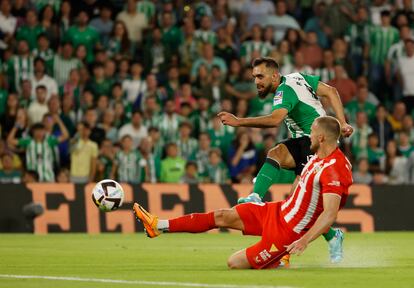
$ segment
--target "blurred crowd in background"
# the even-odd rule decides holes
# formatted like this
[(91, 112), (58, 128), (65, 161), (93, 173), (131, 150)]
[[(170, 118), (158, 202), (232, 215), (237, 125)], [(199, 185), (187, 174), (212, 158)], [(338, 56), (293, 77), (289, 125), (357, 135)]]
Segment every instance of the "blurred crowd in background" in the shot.
[(273, 129), (252, 129), (223, 126), (216, 115), (220, 111), (229, 111), (240, 117), (265, 115), (272, 111), (273, 94), (260, 101), (256, 96), (256, 89), (251, 73), (251, 61), (258, 56), (274, 57), (279, 63), (281, 74), (297, 72), (319, 75), (323, 81), (338, 89), (349, 121), (355, 128), (353, 136), (340, 144), (353, 163), (355, 183), (394, 184), (414, 183), (414, 37), (414, 1), (410, 0), (359, 0), (296, 1), (238, 0), (194, 1), (105, 0), (0, 0), (0, 183), (41, 182), (62, 182), (85, 183), (110, 178), (129, 183), (251, 183), (270, 149), (279, 141), (289, 136), (285, 126)]

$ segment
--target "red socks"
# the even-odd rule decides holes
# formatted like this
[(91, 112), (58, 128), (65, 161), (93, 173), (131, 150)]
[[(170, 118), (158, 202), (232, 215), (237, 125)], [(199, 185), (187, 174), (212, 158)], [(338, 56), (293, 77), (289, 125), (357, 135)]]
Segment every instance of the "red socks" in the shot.
[(180, 232), (199, 233), (207, 231), (216, 228), (214, 217), (214, 212), (207, 213), (195, 213), (189, 214), (184, 216), (169, 220), (169, 232)]

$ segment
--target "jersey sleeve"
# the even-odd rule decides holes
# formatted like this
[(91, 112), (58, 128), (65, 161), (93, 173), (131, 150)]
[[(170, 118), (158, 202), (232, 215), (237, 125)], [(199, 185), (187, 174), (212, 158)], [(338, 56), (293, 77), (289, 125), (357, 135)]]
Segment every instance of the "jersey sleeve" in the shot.
[(48, 144), (52, 147), (53, 147), (59, 144), (59, 142), (58, 138), (54, 137), (56, 136), (50, 135), (47, 139)]
[(286, 85), (282, 84), (277, 90), (273, 99), (273, 104), (272, 111), (279, 109), (284, 108), (289, 112), (294, 109), (294, 108), (299, 101), (298, 97), (292, 88)]
[(318, 85), (318, 84), (320, 80), (320, 77), (315, 75), (306, 74), (302, 73), (300, 73), (304, 78), (305, 80), (311, 87), (316, 93)]
[(321, 193), (324, 194), (336, 194), (340, 196), (347, 195), (348, 188), (350, 185), (351, 173), (347, 168), (335, 163), (324, 170), (321, 175), (320, 179)]
[(30, 138), (20, 138), (22, 139), (18, 139), (18, 146), (22, 148), (25, 148), (31, 143), (32, 139)]

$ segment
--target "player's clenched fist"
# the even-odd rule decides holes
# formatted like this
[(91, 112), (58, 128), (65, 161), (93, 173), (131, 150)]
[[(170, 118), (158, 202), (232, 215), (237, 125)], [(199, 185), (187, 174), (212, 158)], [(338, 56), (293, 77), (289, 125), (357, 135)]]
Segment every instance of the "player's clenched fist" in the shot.
[(224, 112), (220, 112), (218, 115), (218, 116), (223, 124), (235, 127), (239, 126), (239, 118), (232, 114), (233, 113)]
[(346, 123), (342, 125), (341, 126), (341, 133), (343, 137), (347, 137), (351, 136), (354, 130), (352, 126)]

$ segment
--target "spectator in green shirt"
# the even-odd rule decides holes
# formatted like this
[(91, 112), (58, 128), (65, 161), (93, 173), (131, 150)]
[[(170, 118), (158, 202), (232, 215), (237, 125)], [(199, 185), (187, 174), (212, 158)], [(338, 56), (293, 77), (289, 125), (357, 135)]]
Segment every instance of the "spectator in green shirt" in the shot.
[(209, 161), (206, 170), (205, 177), (206, 175), (206, 180), (211, 183), (222, 184), (230, 184), (231, 182), (228, 168), (223, 161), (221, 156), (221, 152), (219, 148), (214, 148), (210, 150), (209, 155)]
[(163, 38), (162, 32), (160, 28), (156, 28), (152, 30), (151, 36), (146, 42), (144, 49), (143, 54), (146, 55), (143, 59), (143, 62), (145, 70), (145, 74), (153, 73), (155, 74), (159, 73), (163, 73), (167, 68), (167, 63), (168, 65), (172, 54), (171, 44), (165, 40)]
[(381, 25), (373, 27), (370, 32), (369, 39), (369, 44), (366, 48), (366, 55), (369, 50), (370, 65), (370, 69), (371, 87), (374, 93), (382, 99), (384, 98), (384, 94), (386, 90), (386, 83), (385, 78), (384, 63), (387, 57), (388, 51), (391, 46), (399, 41), (399, 33), (396, 28), (391, 26), (391, 16), (390, 11), (385, 10), (381, 12)]
[(355, 160), (367, 156), (368, 140), (368, 135), (372, 133), (372, 129), (369, 125), (366, 113), (361, 111), (357, 112), (356, 119), (356, 124), (354, 127), (354, 132), (351, 139), (349, 140), (352, 144), (352, 154)]
[(162, 13), (162, 41), (166, 47), (174, 53), (177, 53), (179, 47), (183, 41), (183, 34), (181, 30), (181, 29), (174, 25), (173, 16), (172, 12), (166, 11)]
[(179, 183), (181, 178), (184, 174), (186, 161), (182, 158), (178, 156), (178, 146), (174, 143), (169, 143), (166, 148), (167, 152), (167, 157), (161, 161), (161, 170), (160, 181), (166, 183)]
[(17, 139), (16, 134), (18, 128), (17, 124), (11, 131), (7, 140), (9, 145), (14, 148), (18, 146), (26, 150), (26, 165), (27, 169), (38, 171), (40, 181), (45, 182), (54, 182), (55, 178), (54, 170), (56, 162), (57, 162), (55, 148), (56, 150), (58, 144), (66, 140), (69, 136), (67, 131), (60, 119), (57, 115), (54, 115), (55, 120), (59, 123), (63, 133), (57, 138), (51, 135), (46, 135), (44, 124), (37, 123), (32, 126), (32, 137)]
[(7, 102), (8, 94), (7, 90), (3, 89), (5, 80), (5, 78), (4, 76), (0, 74), (0, 119), (1, 119), (6, 110), (6, 106)]
[(414, 149), (414, 147), (410, 144), (409, 135), (407, 132), (402, 131), (398, 133), (398, 148), (401, 152), (404, 157), (409, 158), (411, 153)]
[(181, 177), (180, 182), (180, 183), (191, 184), (195, 184), (199, 183), (199, 178), (197, 169), (197, 165), (195, 162), (191, 161), (189, 162), (187, 162), (185, 166), (185, 174)]
[(355, 124), (356, 118), (356, 114), (361, 111), (366, 113), (368, 117), (369, 122), (373, 121), (375, 117), (376, 110), (376, 106), (373, 104), (367, 101), (369, 93), (368, 88), (366, 87), (361, 86), (358, 88), (358, 92), (356, 96), (356, 99), (352, 100), (345, 105), (345, 111), (350, 124)]
[(208, 130), (208, 135), (209, 133), (211, 139), (212, 147), (217, 147), (221, 150), (223, 155), (227, 155), (227, 153), (232, 142), (234, 138), (235, 131), (234, 127), (233, 127), (226, 125), (222, 125), (220, 118), (216, 117), (214, 117), (212, 123), (212, 128)]
[(80, 45), (84, 45), (87, 51), (86, 60), (89, 64), (93, 61), (94, 57), (94, 48), (99, 47), (99, 35), (95, 29), (88, 26), (89, 17), (86, 11), (80, 11), (78, 15), (77, 21), (77, 25), (74, 25), (67, 30), (64, 40), (72, 43), (76, 48)]
[(34, 48), (32, 53), (34, 57), (39, 57), (41, 58), (46, 62), (48, 74), (52, 75), (53, 71), (53, 60), (55, 52), (50, 48), (50, 42), (46, 34), (42, 33), (37, 37), (36, 49), (35, 47), (35, 50)]
[(360, 75), (363, 71), (363, 55), (365, 47), (367, 43), (371, 26), (367, 9), (367, 7), (361, 6), (357, 9), (355, 22), (349, 25), (348, 26), (345, 35), (345, 39), (349, 45), (350, 55), (352, 59), (355, 75)]
[(18, 41), (17, 46), (17, 55), (14, 55), (8, 59), (7, 68), (8, 79), (9, 85), (9, 89), (13, 92), (20, 92), (21, 88), (20, 85), (23, 80), (32, 78), (33, 74), (33, 70), (34, 58), (30, 53), (29, 46), (26, 40), (23, 39)]
[(367, 157), (370, 167), (371, 170), (379, 169), (379, 165), (382, 160), (381, 159), (386, 156), (385, 155), (384, 149), (379, 146), (379, 138), (377, 134), (375, 133), (371, 133), (368, 137)]
[(105, 73), (103, 64), (98, 63), (94, 65), (93, 72), (93, 77), (87, 85), (87, 89), (91, 91), (93, 93), (95, 102), (101, 95), (110, 95), (112, 89), (113, 81), (112, 79), (106, 79), (105, 77)]
[(193, 64), (191, 71), (191, 82), (194, 82), (196, 80), (199, 68), (201, 65), (205, 65), (208, 71), (211, 72), (213, 66), (218, 66), (223, 75), (226, 75), (227, 71), (227, 66), (224, 60), (222, 58), (214, 56), (214, 48), (211, 44), (207, 43), (206, 42), (203, 46), (202, 52), (202, 56), (196, 60)]
[(180, 156), (188, 161), (189, 160), (193, 160), (195, 159), (195, 155), (198, 149), (198, 143), (196, 139), (192, 137), (191, 136), (192, 130), (192, 126), (190, 122), (183, 122), (179, 124), (179, 137), (177, 141), (177, 144), (179, 148), (180, 152)]
[(26, 24), (21, 26), (18, 29), (16, 35), (16, 41), (23, 40), (21, 39), (26, 40), (29, 46), (30, 50), (32, 50), (37, 47), (36, 46), (37, 38), (44, 30), (42, 26), (38, 24), (38, 21), (36, 11), (31, 9), (27, 11), (26, 16)]
[(0, 183), (2, 184), (6, 184), (10, 183), (17, 184), (21, 182), (21, 172), (18, 170), (14, 168), (13, 161), (13, 156), (10, 154), (6, 153), (1, 156), (2, 165), (3, 169), (1, 170), (0, 171)]
[(98, 155), (96, 172), (97, 171), (96, 177), (96, 181), (99, 181), (105, 179), (114, 179), (113, 167), (114, 165), (114, 158), (115, 156), (112, 142), (108, 139), (104, 139), (106, 140), (103, 140), (100, 146), (100, 154)]

